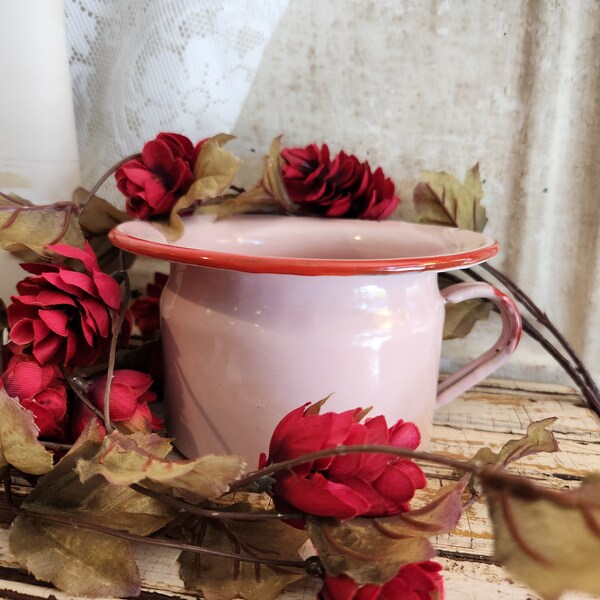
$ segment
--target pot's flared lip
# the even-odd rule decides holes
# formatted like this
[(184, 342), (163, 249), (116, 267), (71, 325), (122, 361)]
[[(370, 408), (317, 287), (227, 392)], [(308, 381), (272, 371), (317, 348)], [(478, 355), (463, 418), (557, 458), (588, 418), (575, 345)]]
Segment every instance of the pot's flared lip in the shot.
[(184, 218), (185, 232), (178, 240), (168, 241), (163, 233), (150, 222), (136, 220), (120, 224), (110, 234), (113, 245), (132, 253), (179, 263), (247, 272), (300, 275), (340, 275), (379, 274), (418, 271), (443, 271), (464, 268), (486, 261), (497, 253), (498, 245), (493, 239), (476, 232), (440, 226), (420, 225), (398, 221), (375, 221), (268, 215), (240, 215), (217, 220), (212, 215), (196, 215)]

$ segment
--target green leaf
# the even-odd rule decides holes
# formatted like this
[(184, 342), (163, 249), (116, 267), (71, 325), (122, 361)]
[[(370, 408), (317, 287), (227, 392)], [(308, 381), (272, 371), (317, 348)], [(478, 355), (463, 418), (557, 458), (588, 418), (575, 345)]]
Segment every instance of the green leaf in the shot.
[(596, 480), (584, 481), (579, 488), (567, 491), (548, 490), (530, 482), (520, 486), (516, 485), (508, 486), (502, 484), (501, 475), (492, 473), (488, 478), (482, 477), (483, 485), (493, 526), (496, 559), (514, 576), (530, 586), (546, 600), (557, 600), (563, 591), (571, 590), (600, 595), (599, 559), (600, 553), (600, 483)]
[(0, 472), (4, 471), (9, 464), (23, 472), (36, 475), (44, 474), (51, 470), (53, 465), (53, 455), (44, 448), (37, 439), (39, 432), (32, 413), (21, 406), (18, 399), (9, 397), (4, 388), (0, 388), (0, 413), (2, 417), (0, 421)]
[(327, 572), (334, 576), (345, 574), (361, 585), (368, 584), (381, 585), (394, 577), (402, 565), (430, 559), (436, 554), (427, 537), (452, 531), (459, 519), (462, 509), (460, 497), (469, 479), (464, 476), (460, 481), (442, 488), (427, 505), (392, 517), (377, 519), (354, 519), (346, 522), (312, 517), (307, 520), (307, 528), (312, 541)]
[(439, 172), (425, 171), (421, 173), (421, 180), (414, 189), (413, 196), (418, 222), (423, 223), (455, 227), (482, 232), (487, 221), (485, 208), (481, 204), (483, 189), (479, 171), (479, 165), (475, 164), (472, 168), (468, 170), (462, 183), (452, 175), (445, 172)]
[(128, 437), (115, 430), (111, 435), (107, 436), (95, 455), (78, 461), (76, 469), (83, 483), (88, 481), (96, 475), (100, 475), (114, 486), (126, 486), (140, 482), (149, 481), (159, 484), (161, 489), (175, 488), (185, 490), (202, 499), (215, 499), (228, 491), (230, 483), (238, 479), (245, 469), (245, 463), (240, 457), (210, 455), (191, 460), (168, 460), (164, 458), (165, 454), (155, 452), (154, 444), (163, 444), (165, 439), (153, 434), (135, 434)]
[(141, 590), (139, 573), (129, 542), (114, 537), (88, 530), (79, 530), (69, 526), (25, 517), (18, 517), (12, 527), (10, 537), (10, 550), (23, 566), (39, 580), (49, 582), (69, 594), (77, 596), (100, 596), (126, 598), (138, 596)]
[[(132, 590), (139, 589), (139, 577), (127, 557), (130, 553), (129, 542), (101, 533), (91, 534), (90, 530), (59, 525), (49, 525), (36, 517), (20, 517), (10, 533), (9, 542), (11, 549), (20, 561), (36, 578), (51, 582), (70, 594), (129, 596)], [(174, 511), (159, 501), (138, 493), (127, 487), (115, 487), (99, 476), (82, 483), (75, 469), (79, 460), (88, 460), (97, 454), (101, 444), (99, 428), (96, 421), (92, 421), (73, 447), (51, 471), (41, 478), (21, 507), (26, 510), (48, 514), (61, 514), (90, 523), (146, 536), (167, 524), (176, 515)], [(74, 563), (86, 577), (64, 578), (61, 574), (65, 565)], [(152, 440), (152, 448), (163, 451), (166, 445)], [(52, 556), (55, 569), (47, 565), (48, 560), (41, 560), (45, 556)], [(122, 582), (121, 565), (126, 572), (127, 585)], [(35, 559), (28, 558), (35, 547)], [(96, 541), (100, 549), (94, 553)], [(82, 550), (87, 545), (90, 551)]]
[[(307, 577), (305, 570), (287, 567), (271, 566), (197, 554), (184, 551), (180, 557), (180, 575), (188, 589), (203, 595), (208, 600), (229, 600), (240, 597), (246, 600), (273, 600), (279, 596), (284, 587)], [(206, 519), (199, 522), (195, 542), (202, 546), (221, 551), (256, 557), (265, 557), (273, 559), (300, 561), (298, 550), (306, 541), (308, 536), (305, 531), (294, 528), (277, 520), (257, 521), (220, 521)], [(248, 503), (236, 503), (227, 507), (219, 506), (219, 510), (250, 511), (254, 508)]]
[(82, 248), (84, 244), (84, 238), (76, 214), (75, 206), (70, 203), (59, 203), (47, 205), (35, 205), (19, 196), (0, 194), (0, 248), (9, 251), (25, 261), (36, 261), (41, 259), (56, 258), (54, 254), (46, 249), (46, 245), (60, 243), (76, 246)]
[(477, 299), (472, 299), (455, 304), (447, 303), (445, 306), (445, 315), (443, 335), (444, 340), (463, 338), (469, 334), (477, 321), (488, 319), (492, 306), (492, 303)]

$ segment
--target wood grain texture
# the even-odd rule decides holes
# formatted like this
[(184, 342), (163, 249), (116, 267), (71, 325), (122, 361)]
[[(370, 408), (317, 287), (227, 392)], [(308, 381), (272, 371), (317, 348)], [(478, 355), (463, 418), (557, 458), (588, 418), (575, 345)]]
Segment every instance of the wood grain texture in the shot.
[[(559, 417), (552, 428), (560, 444), (560, 452), (553, 454), (542, 454), (525, 458), (512, 468), (553, 488), (568, 488), (578, 485), (582, 477), (594, 471), (600, 472), (600, 419), (588, 409), (571, 389), (561, 386), (491, 380), (466, 394), (436, 414), (433, 440), (427, 449), (461, 459), (469, 459), (482, 445), (497, 450), (508, 440), (524, 433), (530, 422), (552, 416)], [(462, 517), (456, 529), (450, 534), (439, 537), (434, 541), (445, 569), (446, 600), (537, 600), (537, 596), (525, 587), (512, 581), (503, 569), (493, 563), (493, 541), (485, 504), (477, 501)], [(143, 597), (158, 600), (169, 597), (188, 599), (178, 575), (177, 551), (137, 544), (135, 554), (143, 582)], [(0, 529), (0, 598), (27, 600), (31, 598), (55, 598), (59, 600), (76, 600), (72, 597), (46, 587), (19, 569), (7, 546), (7, 529)], [(430, 484), (415, 501), (423, 501), (456, 477), (450, 470), (423, 463)], [(318, 589), (318, 581), (307, 580), (289, 588), (280, 597), (285, 600), (314, 600)], [(571, 593), (563, 595), (563, 600), (583, 600), (591, 596)]]

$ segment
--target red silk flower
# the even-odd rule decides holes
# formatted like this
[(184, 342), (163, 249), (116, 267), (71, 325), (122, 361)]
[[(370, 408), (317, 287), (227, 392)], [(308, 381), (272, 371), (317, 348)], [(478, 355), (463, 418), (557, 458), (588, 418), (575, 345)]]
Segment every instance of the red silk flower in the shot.
[(385, 177), (381, 167), (372, 172), (368, 162), (360, 162), (356, 156), (341, 152), (331, 159), (328, 146), (324, 144), (320, 149), (315, 143), (304, 148), (290, 148), (282, 150), (281, 155), (284, 160), (282, 168), (282, 176), (289, 198), (307, 213), (327, 216), (381, 220), (390, 216), (398, 205), (399, 199), (395, 194), (395, 187), (392, 181)]
[[(147, 404), (156, 400), (156, 395), (150, 388), (153, 382), (148, 374), (132, 370), (122, 369), (124, 370), (115, 370), (110, 392), (110, 415), (111, 421), (118, 423), (128, 432), (132, 433), (138, 431), (149, 433), (154, 429), (160, 428), (160, 421), (154, 419)], [(91, 380), (86, 391), (89, 399), (100, 411), (104, 411), (104, 397), (108, 376), (104, 375)], [(73, 436), (77, 439), (93, 415), (92, 411), (82, 402), (77, 402), (71, 421)]]
[(4, 387), (9, 396), (17, 398), (22, 406), (32, 412), (41, 437), (48, 437), (62, 435), (67, 409), (67, 395), (64, 379), (59, 368), (53, 365), (40, 365), (33, 357), (24, 355), (14, 355), (10, 359), (4, 371), (0, 377), (0, 387)]
[(382, 586), (370, 585), (360, 586), (347, 576), (334, 577), (326, 576), (318, 600), (443, 600), (444, 596), (443, 578), (440, 572), (442, 568), (440, 564), (432, 561), (425, 561), (418, 563), (407, 564), (401, 567), (396, 577)]
[[(276, 502), (283, 503), (308, 514), (346, 519), (358, 516), (389, 516), (405, 511), (416, 489), (426, 486), (426, 479), (420, 468), (413, 461), (383, 454), (350, 454), (302, 464), (276, 474), (273, 489)], [(268, 460), (261, 456), (261, 465), (275, 463), (341, 444), (346, 445), (378, 444), (413, 449), (420, 443), (420, 432), (413, 423), (399, 421), (389, 429), (383, 416), (367, 419), (364, 424), (355, 421), (360, 409), (338, 413), (313, 414), (300, 406), (283, 418), (274, 431), (270, 444)]]
[[(32, 353), (40, 364), (59, 364), (69, 368), (94, 364), (102, 354), (108, 350), (111, 334), (113, 312), (119, 309), (121, 302), (121, 294), (119, 286), (115, 280), (101, 271), (92, 249), (87, 242), (84, 250), (64, 244), (49, 246), (50, 250), (63, 256), (81, 261), (87, 272), (78, 272), (66, 267), (47, 263), (22, 264), (23, 268), (33, 274), (17, 284), (18, 295), (10, 297), (12, 301), (7, 310), (11, 342)], [(127, 319), (122, 330), (127, 335), (130, 324)]]
[(168, 279), (168, 275), (158, 272), (154, 273), (154, 282), (148, 283), (147, 288), (147, 296), (141, 296), (134, 301), (131, 306), (131, 311), (135, 323), (144, 337), (152, 337), (160, 328), (160, 316), (159, 307), (161, 294)]
[(156, 138), (144, 145), (141, 158), (129, 160), (116, 171), (115, 176), (118, 189), (127, 197), (126, 208), (129, 215), (139, 218), (169, 214), (178, 199), (186, 193), (193, 181), (193, 167), (201, 147), (202, 141), (195, 147), (188, 138), (180, 134), (163, 132), (158, 134)]

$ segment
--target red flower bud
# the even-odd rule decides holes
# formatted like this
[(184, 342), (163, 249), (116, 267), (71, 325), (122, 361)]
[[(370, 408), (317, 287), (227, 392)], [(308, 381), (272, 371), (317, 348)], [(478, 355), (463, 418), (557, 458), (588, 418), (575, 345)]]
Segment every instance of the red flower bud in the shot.
[[(305, 463), (276, 474), (273, 489), (276, 500), (308, 514), (346, 519), (358, 516), (389, 516), (405, 511), (416, 489), (427, 485), (423, 471), (412, 461), (383, 454), (350, 454)], [(415, 449), (420, 441), (420, 435), (415, 424), (400, 421), (389, 430), (383, 416), (365, 420), (364, 425), (354, 420), (360, 409), (339, 413), (309, 414), (301, 406), (283, 418), (276, 428), (271, 439), (267, 464), (283, 461), (326, 448), (333, 448), (340, 444), (348, 445), (376, 444)]]
[(64, 379), (59, 368), (51, 365), (41, 365), (33, 357), (24, 355), (14, 355), (9, 361), (4, 371), (0, 377), (0, 387), (4, 387), (9, 396), (17, 398), (23, 407), (32, 412), (41, 437), (54, 437), (62, 435), (67, 409), (67, 395)]
[[(142, 431), (148, 433), (159, 428), (160, 423), (154, 420), (147, 403), (156, 400), (156, 394), (150, 388), (153, 382), (150, 376), (144, 373), (132, 370), (115, 370), (110, 392), (110, 417), (112, 422), (119, 423), (128, 432)], [(104, 411), (104, 397), (108, 376), (104, 375), (91, 380), (86, 391), (89, 399), (100, 411)], [(71, 422), (74, 439), (77, 439), (93, 415), (92, 411), (82, 402), (78, 402), (75, 406)]]
[(169, 277), (162, 273), (156, 272), (154, 275), (154, 282), (147, 284), (147, 296), (141, 296), (134, 301), (131, 306), (131, 311), (135, 323), (144, 337), (153, 337), (155, 333), (160, 330), (160, 314), (159, 310), (160, 298), (163, 289)]
[(290, 199), (306, 213), (327, 216), (381, 220), (390, 216), (398, 205), (399, 199), (395, 194), (395, 187), (392, 181), (384, 175), (380, 167), (373, 173), (368, 162), (361, 163), (355, 155), (348, 155), (342, 151), (331, 160), (328, 146), (324, 144), (320, 149), (315, 143), (304, 148), (283, 149), (281, 155), (284, 160), (282, 171), (283, 180)]
[(139, 218), (169, 214), (178, 199), (186, 193), (193, 181), (193, 170), (195, 161), (200, 151), (202, 142), (195, 147), (187, 137), (174, 133), (159, 133), (157, 137), (144, 145), (141, 158), (131, 160), (122, 165), (115, 173), (117, 187), (127, 197), (126, 210), (131, 216)]
[(326, 576), (323, 587), (317, 600), (443, 600), (444, 596), (443, 578), (440, 572), (442, 568), (440, 564), (432, 561), (423, 561), (423, 562), (404, 565), (393, 579), (381, 586), (371, 585), (360, 586), (350, 578), (344, 575), (337, 577)]

